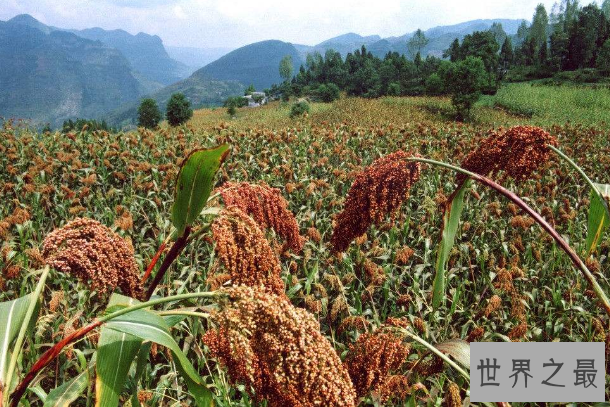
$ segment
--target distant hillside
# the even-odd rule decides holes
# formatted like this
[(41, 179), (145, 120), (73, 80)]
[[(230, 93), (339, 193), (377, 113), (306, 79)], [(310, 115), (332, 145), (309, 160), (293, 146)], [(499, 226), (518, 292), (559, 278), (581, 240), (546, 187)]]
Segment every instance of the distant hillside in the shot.
[[(409, 33), (396, 37), (381, 38), (377, 35), (364, 37), (353, 33), (349, 33), (322, 42), (314, 46), (299, 45), (297, 48), (303, 61), (309, 53), (318, 52), (323, 55), (328, 49), (332, 49), (342, 54), (343, 57), (364, 45), (376, 56), (383, 58), (387, 52), (397, 52), (401, 54), (407, 54), (407, 42), (414, 34)], [(441, 57), (444, 52), (455, 38), (461, 39), (465, 36), (474, 32), (487, 30), (495, 23), (501, 23), (505, 31), (510, 35), (516, 34), (518, 27), (522, 20), (498, 19), (490, 20), (475, 20), (449, 26), (440, 26), (423, 31), (430, 42), (423, 50), (423, 56), (431, 55)]]
[(64, 119), (80, 117), (98, 118), (118, 105), (136, 99), (145, 92), (143, 85), (134, 77), (130, 64), (121, 53), (98, 42), (85, 39), (71, 33), (46, 29), (44, 25), (38, 26), (24, 23), (24, 17), (16, 21), (0, 22), (0, 116), (31, 119), (35, 123), (49, 122), (58, 126)]
[(215, 48), (178, 47), (171, 46), (165, 46), (166, 49), (171, 58), (186, 65), (190, 71), (189, 75), (195, 71), (215, 61), (233, 50), (233, 48), (225, 48), (221, 47)]
[(140, 32), (136, 35), (132, 35), (125, 31), (121, 30), (113, 30), (109, 31), (98, 28), (92, 28), (83, 30), (69, 30), (79, 36), (87, 39), (99, 41), (106, 45), (119, 50), (130, 62), (134, 70), (140, 73), (149, 79), (160, 83), (164, 85), (169, 85), (187, 77), (190, 74), (189, 69), (186, 65), (171, 58), (163, 45), (162, 41), (158, 36), (154, 36)]
[[(200, 70), (188, 78), (160, 90), (148, 96), (156, 100), (162, 112), (164, 112), (168, 101), (172, 94), (178, 92), (185, 94), (191, 103), (192, 107), (197, 108), (221, 105), (229, 96), (243, 95), (245, 88), (244, 84), (234, 81), (222, 81), (211, 78)], [(135, 125), (137, 118), (137, 111), (139, 104), (139, 100), (124, 105), (107, 115), (106, 118), (109, 123), (116, 126), (122, 126)]]
[(64, 31), (73, 33), (82, 38), (100, 42), (109, 47), (119, 50), (131, 65), (134, 71), (147, 82), (151, 83), (154, 89), (176, 82), (189, 76), (191, 72), (186, 65), (171, 58), (164, 47), (162, 40), (157, 36), (141, 33), (133, 35), (123, 30), (105, 30), (101, 28), (92, 28), (80, 30), (67, 29), (49, 26), (40, 22), (30, 15), (21, 14), (8, 21), (13, 24), (26, 25), (48, 34), (54, 31)]
[(232, 80), (240, 82), (245, 85), (253, 84), (257, 90), (262, 90), (282, 81), (279, 72), (279, 64), (282, 58), (287, 55), (292, 56), (295, 72), (301, 64), (301, 58), (296, 48), (291, 44), (275, 40), (269, 40), (248, 45), (231, 52), (216, 61), (209, 64), (192, 75), (202, 75), (220, 80)]

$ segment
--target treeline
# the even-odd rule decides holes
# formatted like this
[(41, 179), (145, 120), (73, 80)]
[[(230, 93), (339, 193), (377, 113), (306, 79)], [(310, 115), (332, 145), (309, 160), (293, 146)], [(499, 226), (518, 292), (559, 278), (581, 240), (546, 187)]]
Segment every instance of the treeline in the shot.
[[(533, 77), (548, 77), (558, 72), (591, 68), (599, 70), (600, 74), (610, 74), (610, 0), (604, 0), (600, 8), (595, 2), (582, 8), (577, 0), (565, 0), (554, 5), (549, 16), (543, 4), (537, 6), (531, 25), (524, 23), (520, 26), (514, 39), (515, 45), (514, 59), (507, 59), (507, 68), (513, 68), (513, 79), (519, 79), (519, 75), (525, 75), (527, 80)], [(505, 44), (508, 57), (512, 47), (511, 40), (509, 37)]]
[[(475, 32), (466, 36), (460, 42), (457, 38), (444, 53), (443, 59), (432, 56), (422, 58), (420, 50), (428, 43), (420, 29), (408, 44), (414, 58), (410, 59), (397, 53), (389, 53), (382, 59), (375, 56), (364, 47), (348, 54), (344, 60), (338, 52), (329, 49), (324, 56), (318, 53), (308, 55), (305, 63), (293, 77), (280, 85), (274, 85), (269, 91), (271, 95), (317, 96), (321, 94), (320, 88), (336, 87), (350, 95), (372, 98), (382, 96), (405, 96), (455, 94), (460, 86), (464, 89), (470, 87), (470, 93), (494, 94), (502, 80), (514, 81), (550, 77), (560, 72), (589, 68), (595, 69), (595, 75), (601, 76), (610, 74), (610, 0), (605, 0), (601, 7), (594, 3), (582, 8), (576, 0), (564, 0), (554, 6), (550, 15), (541, 3), (536, 9), (531, 24), (524, 21), (514, 36), (507, 35), (500, 24), (495, 24), (487, 31)], [(465, 78), (466, 74), (476, 74), (479, 78)]]

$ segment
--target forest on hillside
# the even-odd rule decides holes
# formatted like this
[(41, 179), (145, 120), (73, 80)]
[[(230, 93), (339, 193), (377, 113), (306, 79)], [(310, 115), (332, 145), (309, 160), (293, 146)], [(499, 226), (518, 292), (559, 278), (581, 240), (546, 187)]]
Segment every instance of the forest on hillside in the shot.
[(495, 23), (488, 31), (478, 31), (465, 36), (461, 42), (456, 38), (449, 49), (445, 51), (443, 59), (432, 56), (422, 57), (421, 51), (428, 41), (423, 31), (418, 30), (408, 43), (409, 52), (413, 58), (392, 51), (382, 59), (375, 56), (364, 46), (347, 55), (345, 61), (338, 52), (329, 49), (323, 57), (320, 53), (309, 54), (305, 62), (291, 80), (270, 89), (271, 94), (288, 93), (297, 96), (315, 94), (320, 85), (335, 86), (351, 95), (361, 97), (436, 95), (451, 93), (459, 80), (461, 70), (455, 66), (471, 58), (480, 60), (481, 64), (470, 61), (469, 66), (473, 83), (468, 85), (478, 88), (485, 94), (494, 94), (502, 81), (520, 81), (551, 78), (558, 82), (604, 82), (610, 74), (610, 0), (605, 0), (600, 7), (595, 3), (582, 7), (577, 0), (565, 0), (555, 5), (549, 13), (543, 4), (537, 6), (531, 23), (523, 22), (514, 36), (507, 35), (500, 23)]

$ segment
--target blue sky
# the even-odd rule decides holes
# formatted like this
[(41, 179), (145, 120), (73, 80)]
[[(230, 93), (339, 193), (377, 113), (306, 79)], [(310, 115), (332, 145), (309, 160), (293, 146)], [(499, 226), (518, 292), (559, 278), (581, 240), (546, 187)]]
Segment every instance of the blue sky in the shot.
[[(363, 35), (379, 34), (383, 37), (401, 35), (419, 28), (425, 29), (440, 25), (447, 25), (480, 18), (531, 18), (537, 4), (542, 2), (550, 13), (554, 0), (468, 0), (462, 1), (440, 0), (316, 0), (298, 1), (274, 0), (0, 0), (0, 20), (6, 20), (20, 13), (28, 13), (47, 24), (65, 28), (81, 29), (97, 26), (107, 29), (124, 29), (132, 33), (143, 32), (159, 35), (166, 45), (200, 47), (237, 47), (254, 42), (269, 39), (275, 39), (312, 45), (334, 36), (349, 32), (356, 32)], [(581, 0), (581, 4), (588, 4), (592, 0)]]

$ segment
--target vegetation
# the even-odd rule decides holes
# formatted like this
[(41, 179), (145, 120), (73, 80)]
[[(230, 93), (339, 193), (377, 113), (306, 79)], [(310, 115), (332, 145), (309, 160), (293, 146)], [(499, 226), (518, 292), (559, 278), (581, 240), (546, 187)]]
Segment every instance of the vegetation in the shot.
[[(119, 133), (83, 130), (43, 135), (8, 121), (0, 131), (0, 177), (5, 205), (0, 207), (2, 291), (0, 307), (11, 307), (17, 313), (1, 349), (20, 350), (7, 359), (1, 380), (15, 388), (47, 351), (65, 337), (70, 341), (36, 375), (21, 399), (31, 405), (61, 401), (81, 406), (102, 399), (109, 404), (163, 405), (179, 402), (206, 406), (211, 398), (217, 406), (250, 405), (267, 400), (269, 405), (292, 405), (278, 380), (261, 387), (261, 370), (247, 370), (252, 359), (272, 373), (291, 370), (265, 355), (289, 353), (294, 367), (329, 366), (330, 376), (307, 369), (317, 386), (301, 386), (302, 375), (287, 375), (299, 402), (324, 400), (332, 405), (438, 405), (466, 398), (469, 378), (459, 351), (469, 341), (606, 341), (608, 317), (594, 285), (556, 241), (565, 237), (605, 293), (610, 289), (604, 277), (610, 252), (606, 231), (591, 250), (588, 210), (597, 197), (572, 165), (545, 146), (557, 143), (595, 183), (608, 183), (609, 132), (601, 116), (595, 121), (576, 106), (570, 123), (561, 120), (559, 111), (543, 112), (542, 98), (532, 99), (538, 113), (529, 118), (518, 116), (487, 103), (474, 104), (469, 123), (455, 123), (444, 113), (452, 108), (449, 98), (382, 98), (371, 100), (347, 97), (332, 104), (311, 103), (309, 115), (296, 123), (287, 116), (291, 106), (273, 105), (247, 111), (229, 123), (223, 110), (199, 110), (185, 127)], [(526, 200), (521, 202), (480, 184), (475, 173), (462, 194), (463, 207), (452, 244), (444, 243), (446, 260), (435, 265), (445, 219), (439, 208), (465, 179), (425, 158), (415, 157), (416, 153), (489, 175)], [(517, 146), (504, 140), (543, 140), (540, 159), (521, 167)], [(571, 88), (516, 84), (513, 92), (561, 92), (557, 103), (574, 103), (564, 97)], [(549, 235), (527, 215), (541, 213), (558, 235)], [(74, 267), (82, 259), (105, 259), (103, 269), (87, 262), (81, 270)], [(317, 391), (327, 387), (331, 376), (334, 399)], [(368, 206), (366, 196), (376, 196), (377, 206)], [(493, 159), (481, 162), (479, 155), (493, 152)], [(544, 129), (512, 126), (539, 123)], [(388, 184), (388, 174), (403, 174)], [(373, 358), (379, 348), (387, 358)], [(493, 168), (472, 166), (487, 161)], [(485, 149), (491, 144), (509, 149)], [(601, 90), (579, 89), (592, 95)], [(82, 244), (94, 237), (95, 246)], [(114, 385), (105, 379), (115, 373)]]
[(485, 65), (481, 59), (470, 56), (465, 59), (451, 65), (443, 74), (445, 88), (452, 94), (452, 103), (457, 112), (458, 118), (461, 120), (469, 116), (471, 108), (480, 97), (483, 89), (487, 85)]
[(310, 107), (308, 102), (304, 101), (298, 101), (292, 105), (290, 112), (290, 117), (292, 118), (301, 117), (307, 114), (309, 114), (310, 110)]
[(174, 93), (170, 98), (167, 104), (166, 113), (166, 117), (170, 125), (174, 127), (185, 123), (191, 118), (193, 114), (193, 110), (191, 108), (190, 103), (183, 93)]
[[(111, 131), (111, 129), (108, 125), (104, 120), (100, 121), (89, 119), (78, 119), (74, 120), (70, 119), (65, 121), (64, 121), (61, 132), (65, 133), (72, 132), (80, 132), (87, 131), (85, 132), (104, 131)], [(48, 127), (47, 130), (51, 130)]]
[(158, 106), (155, 100), (150, 98), (145, 98), (147, 99), (143, 99), (138, 110), (138, 126), (144, 127), (150, 129), (155, 129), (158, 125), (162, 118), (162, 116)]

